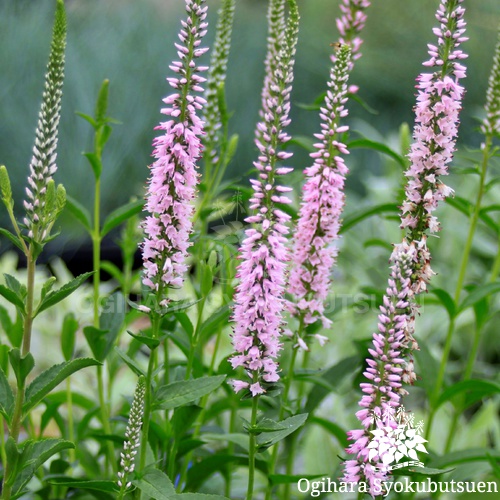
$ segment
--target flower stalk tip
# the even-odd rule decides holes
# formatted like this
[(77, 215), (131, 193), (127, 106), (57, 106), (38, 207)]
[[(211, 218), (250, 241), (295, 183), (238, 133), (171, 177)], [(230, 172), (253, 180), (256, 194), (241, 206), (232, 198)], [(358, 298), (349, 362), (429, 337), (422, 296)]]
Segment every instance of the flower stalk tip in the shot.
[(57, 2), (49, 60), (45, 77), (45, 81), (41, 107), (39, 112), (32, 158), (30, 162), (30, 172), (24, 205), (26, 212), (24, 223), (28, 232), (28, 237), (40, 243), (44, 243), (50, 236), (50, 228), (54, 222), (46, 209), (47, 187), (57, 169), (57, 154), (58, 130), (60, 118), (62, 91), (64, 76), (66, 37), (66, 17), (63, 0), (58, 0)]
[(171, 63), (170, 69), (179, 76), (166, 78), (174, 92), (162, 101), (167, 105), (160, 111), (168, 118), (155, 128), (163, 133), (153, 141), (155, 162), (150, 168), (151, 173), (148, 183), (145, 209), (149, 214), (142, 224), (145, 234), (143, 245), (143, 256), (144, 270), (143, 283), (157, 295), (160, 307), (166, 307), (170, 301), (165, 297), (166, 288), (182, 286), (187, 267), (186, 260), (188, 249), (191, 245), (189, 239), (193, 226), (191, 219), (194, 211), (192, 202), (196, 195), (196, 187), (198, 182), (197, 161), (201, 155), (201, 137), (204, 133), (202, 120), (198, 116), (206, 102), (200, 94), (203, 90), (202, 85), (205, 80), (200, 74), (208, 69), (195, 61), (209, 49), (200, 46), (207, 29), (205, 0), (186, 0), (187, 19), (183, 21), (179, 36), (180, 43), (175, 43), (179, 60)]
[[(289, 125), (290, 97), (293, 79), (293, 69), (299, 18), (295, 0), (290, 0), (290, 9), (285, 32), (280, 39), (279, 47), (271, 44), (266, 62), (267, 69), (275, 67), (275, 71), (267, 72), (264, 83), (262, 117), (257, 127), (256, 145), (259, 151), (258, 159), (254, 164), (258, 173), (257, 178), (250, 180), (253, 190), (250, 207), (255, 212), (245, 220), (254, 226), (246, 230), (245, 237), (240, 249), (241, 262), (237, 271), (238, 284), (236, 290), (233, 317), (234, 322), (233, 343), (235, 354), (230, 360), (233, 368), (244, 367), (249, 379), (232, 381), (235, 391), (249, 389), (251, 396), (255, 397), (266, 392), (267, 388), (279, 380), (278, 366), (276, 359), (281, 348), (282, 312), (284, 308), (284, 293), (286, 282), (286, 268), (289, 257), (285, 237), (288, 231), (289, 216), (279, 208), (279, 204), (288, 204), (292, 201), (286, 196), (292, 189), (281, 184), (281, 177), (292, 170), (287, 167), (280, 167), (279, 163), (291, 157), (291, 153), (280, 149), (290, 138), (284, 129)], [(274, 5), (281, 7), (281, 1), (274, 0)]]

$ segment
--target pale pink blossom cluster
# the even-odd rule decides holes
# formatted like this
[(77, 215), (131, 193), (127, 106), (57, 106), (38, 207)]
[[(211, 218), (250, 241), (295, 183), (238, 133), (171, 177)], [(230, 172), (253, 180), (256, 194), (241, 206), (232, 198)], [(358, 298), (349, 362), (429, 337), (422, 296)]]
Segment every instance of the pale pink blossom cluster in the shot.
[[(195, 61), (209, 49), (199, 47), (207, 29), (205, 0), (185, 0), (187, 15), (179, 34), (180, 43), (175, 44), (179, 60), (172, 63), (169, 68), (179, 76), (166, 79), (175, 92), (163, 100), (167, 106), (160, 111), (168, 117), (167, 121), (160, 123), (157, 129), (164, 133), (153, 141), (155, 161), (151, 167), (145, 208), (149, 213), (142, 225), (146, 236), (143, 245), (144, 276), (143, 283), (158, 294), (161, 298), (166, 287), (178, 287), (182, 285), (184, 275), (187, 269), (186, 259), (192, 225), (191, 217), (194, 209), (191, 203), (195, 197), (198, 178), (196, 163), (201, 154), (201, 142), (200, 138), (203, 134), (203, 124), (198, 115), (206, 101), (200, 96), (195, 94), (203, 91), (201, 84), (206, 80), (198, 74), (208, 68), (197, 65)], [(160, 306), (168, 305), (168, 299), (161, 299)]]
[(373, 437), (372, 431), (386, 432), (386, 440), (390, 439), (397, 424), (395, 417), (401, 398), (408, 393), (403, 387), (403, 383), (412, 383), (415, 379), (412, 362), (405, 361), (407, 353), (412, 347), (415, 316), (415, 310), (412, 299), (414, 294), (411, 287), (411, 277), (417, 254), (415, 246), (404, 243), (395, 246), (391, 258), (392, 270), (380, 310), (378, 330), (373, 336), (373, 344), (369, 351), (371, 357), (366, 360), (368, 366), (364, 374), (367, 381), (360, 385), (364, 394), (359, 404), (362, 409), (355, 414), (361, 424), (363, 429), (348, 431), (348, 437), (353, 443), (345, 450), (350, 454), (356, 455), (354, 459), (346, 461), (344, 478), (345, 482), (359, 482), (363, 477), (370, 486), (370, 492), (376, 491), (378, 480), (385, 480), (389, 471), (383, 457), (378, 455), (374, 456), (369, 445)]
[(293, 241), (293, 256), (289, 282), (289, 291), (294, 299), (288, 303), (288, 308), (293, 315), (301, 318), (305, 325), (321, 320), (324, 327), (328, 328), (332, 322), (324, 316), (324, 302), (328, 295), (330, 284), (330, 273), (336, 258), (337, 248), (331, 244), (339, 237), (340, 219), (344, 205), (344, 187), (345, 177), (348, 172), (342, 155), (348, 154), (347, 146), (341, 141), (341, 135), (348, 130), (348, 126), (340, 123), (349, 113), (345, 106), (351, 49), (344, 44), (338, 51), (335, 64), (331, 70), (324, 106), (320, 111), (322, 132), (314, 135), (320, 141), (315, 144), (316, 151), (310, 155), (314, 160), (313, 165), (305, 170), (306, 180), (302, 190), (302, 201)]
[(489, 136), (500, 135), (500, 30), (499, 30), (497, 46), (496, 44), (492, 71), (489, 78), (486, 102), (486, 117), (483, 121), (481, 128), (482, 133)]
[(412, 384), (416, 378), (411, 352), (418, 347), (413, 335), (416, 310), (415, 295), (424, 290), (432, 274), (430, 267), (430, 254), (426, 244), (427, 232), (436, 232), (439, 228), (436, 218), (432, 214), (438, 203), (451, 193), (451, 189), (440, 182), (439, 176), (448, 174), (448, 165), (452, 159), (458, 130), (458, 122), (463, 90), (457, 81), (465, 76), (465, 67), (459, 62), (467, 56), (457, 47), (465, 40), (462, 0), (442, 0), (436, 16), (441, 26), (433, 30), (438, 39), (438, 46), (428, 45), (430, 58), (424, 65), (434, 67), (436, 72), (419, 75), (414, 140), (409, 157), (411, 164), (407, 173), (406, 199), (402, 207), (402, 227), (408, 228), (407, 234), (402, 243), (396, 246), (392, 255), (392, 271), (379, 319), (379, 332), (375, 334), (365, 376), (369, 382), (360, 384), (364, 395), (360, 402), (361, 409), (356, 415), (364, 428), (348, 432), (349, 439), (354, 442), (345, 450), (356, 457), (346, 462), (344, 479), (350, 482), (359, 482), (363, 477), (371, 486), (371, 493), (375, 496), (377, 480), (384, 480), (390, 472), (382, 457), (370, 455), (373, 430), (387, 430), (387, 437), (393, 434), (389, 431), (397, 424), (394, 417), (402, 396), (406, 394), (403, 384)]
[(453, 190), (440, 181), (440, 177), (448, 174), (448, 165), (452, 160), (458, 133), (459, 116), (464, 90), (457, 81), (465, 77), (465, 67), (459, 62), (468, 56), (457, 47), (468, 38), (463, 36), (465, 31), (463, 0), (442, 0), (436, 16), (441, 26), (432, 30), (438, 38), (438, 45), (428, 45), (430, 58), (423, 66), (435, 68), (433, 73), (422, 73), (417, 80), (418, 95), (415, 110), (416, 118), (413, 136), (414, 140), (409, 157), (411, 164), (405, 175), (408, 179), (405, 191), (406, 195), (402, 207), (402, 228), (408, 229), (407, 240), (417, 242), (421, 252), (418, 276), (414, 281), (415, 292), (425, 289), (426, 283), (432, 274), (426, 243), (426, 232), (434, 233), (439, 230), (438, 220), (433, 214), (440, 202), (453, 193)]
[(280, 177), (290, 172), (291, 168), (279, 167), (277, 163), (291, 158), (291, 153), (278, 149), (291, 138), (284, 130), (289, 125), (290, 97), (293, 75), (293, 68), (298, 29), (298, 13), (293, 1), (288, 19), (286, 31), (279, 49), (275, 54), (276, 62), (268, 66), (276, 69), (265, 77), (270, 78), (267, 97), (262, 114), (263, 119), (258, 125), (257, 145), (259, 152), (258, 160), (254, 164), (258, 172), (258, 178), (250, 180), (253, 190), (250, 207), (255, 213), (245, 220), (254, 226), (247, 230), (240, 251), (241, 262), (237, 271), (238, 284), (235, 293), (233, 345), (236, 353), (230, 360), (233, 368), (244, 367), (249, 380), (232, 380), (236, 392), (248, 388), (253, 397), (264, 393), (268, 384), (273, 384), (279, 380), (278, 365), (276, 361), (281, 345), (280, 341), (287, 262), (289, 257), (286, 245), (287, 223), (290, 217), (279, 208), (279, 204), (288, 204), (292, 201), (286, 195), (291, 189), (280, 184)]
[(336, 19), (337, 28), (340, 34), (339, 43), (351, 46), (352, 57), (349, 63), (349, 70), (352, 70), (353, 62), (361, 57), (360, 49), (363, 42), (362, 38), (358, 36), (364, 27), (366, 22), (367, 17), (364, 11), (371, 6), (371, 0), (342, 0), (339, 6), (342, 13), (342, 15)]

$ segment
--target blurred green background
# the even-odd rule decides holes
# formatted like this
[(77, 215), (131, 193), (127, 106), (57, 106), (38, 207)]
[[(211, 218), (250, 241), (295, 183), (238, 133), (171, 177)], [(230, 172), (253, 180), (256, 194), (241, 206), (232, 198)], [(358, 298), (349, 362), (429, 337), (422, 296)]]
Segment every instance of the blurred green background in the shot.
[[(161, 98), (170, 92), (164, 77), (169, 75), (168, 65), (175, 56), (173, 47), (184, 5), (182, 0), (66, 0), (68, 20), (68, 38), (57, 178), (71, 195), (90, 208), (92, 201), (92, 174), (81, 153), (91, 149), (92, 133), (88, 124), (75, 115), (75, 111), (92, 113), (97, 92), (103, 79), (110, 78), (110, 115), (122, 123), (116, 126), (105, 154), (105, 167), (103, 183), (104, 215), (128, 200), (133, 194), (141, 196), (148, 172), (154, 128), (160, 119)], [(357, 103), (351, 102), (350, 124), (353, 130), (375, 139), (390, 143), (402, 121), (413, 122), (415, 79), (426, 56), (426, 44), (435, 41), (430, 29), (436, 24), (434, 14), (438, 0), (384, 0), (375, 2), (369, 10), (362, 58), (355, 67), (351, 82), (360, 86), (360, 97), (378, 113), (370, 113)], [(8, 166), (19, 210), (27, 175), (50, 41), (54, 0), (0, 0), (0, 163)], [(228, 108), (234, 112), (230, 131), (240, 133), (240, 146), (228, 172), (229, 177), (244, 177), (251, 168), (256, 152), (253, 142), (253, 132), (258, 114), (265, 48), (267, 0), (237, 0), (235, 27), (227, 80)], [(324, 91), (329, 68), (330, 43), (337, 38), (335, 19), (339, 12), (337, 0), (300, 0), (302, 24), (297, 54), (295, 86), (293, 98), (291, 134), (310, 135), (318, 129), (317, 113), (297, 107), (297, 103), (310, 103)], [(474, 117), (481, 115), (500, 15), (500, 2), (496, 0), (466, 1), (469, 42), (463, 47), (469, 53), (467, 91), (462, 118), (461, 143), (477, 146), (480, 139), (476, 134)], [(352, 172), (347, 189), (363, 196), (362, 180), (368, 171), (375, 175), (383, 175), (381, 163), (374, 153), (358, 152), (348, 160)], [(67, 215), (62, 221), (63, 232), (53, 245), (53, 252), (79, 242), (84, 236)], [(211, 46), (219, 1), (208, 0), (210, 30), (206, 43)], [(290, 163), (299, 170), (309, 164), (307, 153), (299, 149)], [(7, 247), (3, 241), (0, 252)], [(0, 223), (6, 223), (3, 213)]]

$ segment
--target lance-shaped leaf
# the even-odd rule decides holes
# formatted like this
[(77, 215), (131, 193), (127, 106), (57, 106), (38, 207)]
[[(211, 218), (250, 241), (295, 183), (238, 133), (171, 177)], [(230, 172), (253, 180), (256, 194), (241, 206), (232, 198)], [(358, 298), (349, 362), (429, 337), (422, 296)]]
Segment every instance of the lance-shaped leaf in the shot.
[(14, 406), (14, 395), (4, 372), (0, 367), (0, 414), (2, 414), (9, 424)]
[(18, 469), (19, 471), (14, 482), (12, 490), (14, 494), (12, 498), (17, 498), (24, 488), (34, 475), (38, 468), (42, 465), (55, 454), (64, 450), (74, 448), (74, 443), (61, 439), (45, 439), (37, 441), (29, 441), (24, 445), (19, 462)]
[(44, 371), (27, 387), (25, 395), (25, 402), (22, 410), (26, 413), (35, 406), (61, 382), (74, 373), (86, 367), (100, 365), (99, 361), (91, 358), (79, 358), (74, 360), (55, 365)]
[(60, 288), (47, 294), (41, 301), (36, 310), (34, 317), (43, 311), (63, 300), (71, 294), (81, 286), (94, 272), (88, 272), (80, 275), (64, 285)]
[(218, 375), (220, 376), (204, 377), (192, 380), (174, 382), (163, 386), (158, 389), (155, 395), (155, 408), (164, 410), (171, 409), (193, 402), (217, 389), (224, 381), (226, 375)]

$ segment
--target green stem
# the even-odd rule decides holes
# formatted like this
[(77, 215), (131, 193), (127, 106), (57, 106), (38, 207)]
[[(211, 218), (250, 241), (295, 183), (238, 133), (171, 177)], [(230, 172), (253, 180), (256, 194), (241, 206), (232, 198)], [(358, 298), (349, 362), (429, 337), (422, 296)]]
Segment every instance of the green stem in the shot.
[[(71, 377), (68, 377), (66, 381), (66, 394), (68, 418), (68, 423), (67, 421), (68, 429), (68, 437), (69, 441), (75, 443), (74, 429), (73, 410), (72, 398), (71, 385)], [(72, 464), (76, 461), (75, 449), (69, 449), (69, 459)]]
[[(287, 454), (286, 467), (286, 475), (293, 475), (293, 469), (295, 461), (295, 456), (297, 448), (299, 435), (300, 435), (300, 430), (296, 430), (290, 437), (290, 446)], [(300, 409), (302, 401), (303, 393), (305, 384), (303, 380), (301, 380), (298, 386), (297, 393), (298, 409)], [(291, 495), (291, 484), (287, 482), (284, 486), (283, 500), (289, 500)], [(305, 370), (308, 366), (310, 351), (305, 351), (302, 362), (302, 369)]]
[(198, 345), (199, 339), (199, 332), (201, 327), (204, 308), (206, 300), (206, 297), (203, 297), (199, 303), (197, 323), (195, 329), (193, 333), (193, 337), (191, 343), (186, 370), (185, 379), (187, 381), (191, 377), (193, 366), (196, 349)]
[[(30, 246), (26, 256), (27, 258), (27, 284), (26, 307), (26, 312), (24, 320), (24, 324), (22, 350), (22, 356), (25, 357), (30, 352), (33, 317), (34, 291), (35, 279), (36, 259), (33, 258), (32, 247)], [(22, 385), (18, 385), (15, 400), (15, 404), (9, 436), (17, 444), (19, 437), (22, 420), (24, 397), (24, 381)], [(4, 462), (5, 466), (5, 472), (3, 484), (3, 499), (9, 500), (11, 495), (12, 485), (5, 485), (5, 479), (10, 475), (10, 466), (9, 462)]]
[(100, 288), (100, 247), (101, 243), (100, 220), (100, 179), (96, 178), (95, 186), (94, 205), (94, 226), (92, 235), (93, 249), (93, 269), (94, 273), (93, 280), (93, 311), (94, 327), (99, 329), (99, 308), (100, 302), (99, 298)]
[[(465, 279), (467, 269), (474, 237), (480, 213), (482, 200), (485, 190), (485, 181), (492, 142), (490, 137), (487, 136), (483, 150), (483, 156), (481, 166), (479, 187), (466, 241), (461, 261), (459, 273), (454, 296), (455, 303), (458, 304)], [(426, 431), (426, 437), (429, 437), (436, 410), (435, 407), (442, 389), (445, 374), (450, 352), (452, 346), (453, 334), (455, 330), (455, 316), (450, 321), (447, 332), (438, 374), (431, 399), (431, 408)], [(470, 354), (468, 359), (467, 366), (473, 365), (477, 351), (473, 349)], [(448, 438), (448, 442), (450, 442), (451, 428)]]
[(118, 465), (115, 459), (114, 448), (113, 444), (108, 437), (111, 436), (111, 429), (109, 420), (108, 405), (105, 396), (103, 370), (103, 365), (97, 366), (97, 371), (98, 393), (103, 430), (107, 437), (106, 442), (106, 474), (108, 471), (108, 467), (109, 463), (115, 475), (118, 471)]
[[(24, 385), (18, 386), (16, 395), (14, 411), (12, 419), (12, 423), (9, 437), (13, 439), (16, 445), (19, 437), (22, 418), (22, 408), (24, 400)], [(5, 470), (3, 482), (3, 494), (2, 498), (5, 500), (10, 500), (13, 484), (8, 485), (5, 483), (6, 479), (11, 475), (11, 463), (7, 461), (5, 462)], [(15, 478), (11, 478), (11, 482), (12, 484)]]
[[(142, 471), (146, 467), (147, 449), (152, 408), (152, 393), (153, 373), (156, 365), (157, 357), (157, 348), (151, 349), (146, 378), (143, 423), (141, 437), (139, 471)], [(153, 338), (158, 338), (161, 320), (161, 316), (155, 313), (152, 319), (152, 334)]]
[[(298, 348), (292, 348), (292, 352), (288, 371), (284, 386), (282, 401), (279, 414), (279, 422), (283, 419), (285, 412), (285, 408), (287, 408), (289, 403), (288, 400), (293, 377), (295, 364), (298, 352)], [(273, 448), (272, 456), (269, 467), (270, 474), (274, 474), (275, 472), (278, 459), (279, 449), (279, 443), (276, 443)], [(272, 487), (269, 483), (266, 493), (266, 500), (270, 500), (272, 495)], [(302, 328), (300, 326), (298, 336), (301, 332)]]
[(30, 247), (27, 257), (27, 285), (26, 308), (26, 313), (24, 321), (24, 328), (22, 350), (22, 357), (26, 356), (30, 351), (32, 330), (33, 318), (34, 291), (35, 283), (35, 278), (36, 260), (32, 256), (32, 248)]
[(2, 462), (2, 464), (6, 464), (7, 462), (5, 447), (5, 424), (4, 417), (0, 415), (0, 458)]
[[(256, 434), (251, 431), (249, 438), (249, 463), (248, 482), (248, 486), (247, 491), (246, 500), (253, 500), (253, 494), (255, 474), (255, 466), (256, 444)], [(252, 404), (251, 425), (252, 428), (256, 426), (257, 420), (257, 416), (259, 396), (253, 398)]]

